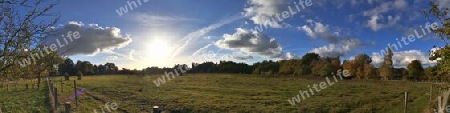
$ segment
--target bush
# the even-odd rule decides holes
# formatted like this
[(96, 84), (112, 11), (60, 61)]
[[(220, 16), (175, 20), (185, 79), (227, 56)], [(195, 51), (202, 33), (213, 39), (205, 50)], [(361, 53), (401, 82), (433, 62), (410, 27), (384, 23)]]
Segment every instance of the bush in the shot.
[(81, 80), (81, 79), (83, 75), (84, 74), (80, 71), (78, 71), (77, 74), (77, 80)]
[(68, 73), (67, 72), (64, 74), (65, 80), (69, 80), (69, 76), (70, 77)]

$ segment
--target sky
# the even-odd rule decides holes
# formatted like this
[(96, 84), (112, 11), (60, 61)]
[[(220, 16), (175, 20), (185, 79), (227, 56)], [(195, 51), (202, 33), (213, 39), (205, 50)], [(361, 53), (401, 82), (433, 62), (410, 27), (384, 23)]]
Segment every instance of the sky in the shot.
[[(426, 30), (433, 26), (433, 21), (427, 20), (421, 11), (430, 6), (426, 0), (288, 0), (150, 0), (129, 0), (105, 1), (79, 0), (73, 1), (63, 0), (53, 10), (61, 15), (58, 25), (54, 28), (62, 30), (61, 34), (50, 38), (48, 43), (57, 43), (53, 41), (70, 31), (78, 31), (82, 37), (69, 42), (64, 50), (64, 54), (74, 60), (85, 60), (95, 64), (103, 64), (107, 62), (114, 62), (119, 68), (140, 69), (153, 66), (171, 67), (175, 64), (189, 64), (193, 62), (198, 62), (228, 60), (251, 64), (264, 60), (274, 60), (297, 59), (310, 52), (314, 52), (324, 57), (334, 57), (338, 56), (343, 60), (353, 59), (356, 55), (364, 53), (372, 57), (374, 65), (378, 66), (382, 61), (383, 54), (380, 54), (390, 43), (394, 50), (393, 62), (396, 67), (404, 67), (412, 60), (421, 60), (424, 65), (435, 64), (435, 61), (428, 61), (429, 51), (434, 45), (443, 45), (442, 40)], [(450, 0), (437, 0), (441, 7), (450, 6)], [(396, 48), (391, 44), (396, 44)]]

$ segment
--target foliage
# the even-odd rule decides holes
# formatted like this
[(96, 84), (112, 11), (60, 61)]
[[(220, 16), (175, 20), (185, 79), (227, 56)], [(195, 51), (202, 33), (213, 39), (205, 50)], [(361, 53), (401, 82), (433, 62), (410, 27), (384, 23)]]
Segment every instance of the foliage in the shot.
[(410, 64), (409, 63), (407, 67), (408, 69), (408, 78), (410, 79), (417, 80), (421, 79), (421, 78), (424, 74), (424, 70), (422, 66), (422, 63), (418, 60), (412, 60)]
[(65, 80), (69, 80), (70, 76), (67, 72), (63, 74), (65, 75), (64, 76)]
[(435, 33), (435, 34), (441, 38), (441, 40), (446, 44), (442, 47), (439, 47), (435, 46), (432, 48), (436, 50), (431, 52), (430, 56), (430, 60), (437, 60), (437, 65), (436, 74), (442, 78), (446, 77), (446, 79), (449, 75), (450, 69), (450, 46), (448, 42), (450, 38), (450, 21), (449, 12), (450, 12), (449, 8), (440, 8), (438, 4), (433, 1), (430, 1), (431, 8), (428, 11), (424, 11), (425, 17), (432, 22), (437, 22), (437, 25), (431, 25), (429, 29)]
[(394, 76), (393, 67), (393, 63), (392, 59), (393, 55), (393, 52), (391, 47), (388, 47), (388, 50), (380, 67), (380, 75), (383, 79), (384, 80), (389, 80)]
[(83, 75), (84, 74), (80, 71), (78, 71), (77, 74), (77, 80), (81, 80)]
[[(42, 50), (41, 45), (42, 43), (52, 31), (49, 28), (55, 25), (59, 19), (58, 15), (51, 12), (53, 8), (56, 4), (55, 2), (49, 2), (45, 0), (0, 0), (0, 38), (0, 45), (2, 49), (0, 49), (0, 72), (3, 73), (2, 76), (9, 76), (12, 78), (24, 77), (30, 75), (34, 75), (33, 73), (29, 73), (26, 71), (33, 71), (41, 73), (45, 71), (49, 71), (52, 69), (47, 69), (48, 65), (42, 66), (42, 67), (37, 64), (32, 64), (35, 66), (31, 66), (19, 65), (19, 64), (26, 61), (31, 62), (30, 58), (32, 53), (38, 50)], [(44, 62), (38, 61), (34, 60), (32, 63), (46, 63)], [(37, 65), (39, 69), (35, 68)]]

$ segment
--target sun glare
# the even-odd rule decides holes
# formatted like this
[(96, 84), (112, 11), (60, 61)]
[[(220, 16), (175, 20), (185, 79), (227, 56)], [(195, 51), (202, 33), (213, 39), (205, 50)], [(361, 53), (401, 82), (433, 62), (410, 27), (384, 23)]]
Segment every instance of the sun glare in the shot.
[(157, 60), (159, 61), (164, 60), (168, 58), (171, 51), (171, 49), (167, 42), (168, 41), (162, 40), (154, 40), (146, 46), (148, 47), (147, 53), (147, 57), (151, 59), (149, 60)]

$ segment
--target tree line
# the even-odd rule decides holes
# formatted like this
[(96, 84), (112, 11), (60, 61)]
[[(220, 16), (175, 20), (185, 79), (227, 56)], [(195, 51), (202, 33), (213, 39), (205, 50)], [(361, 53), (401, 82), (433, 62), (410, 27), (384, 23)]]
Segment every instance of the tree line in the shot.
[(414, 60), (404, 68), (394, 68), (392, 60), (393, 53), (391, 48), (389, 48), (384, 57), (380, 67), (375, 67), (372, 63), (371, 57), (366, 54), (359, 54), (354, 59), (341, 61), (340, 57), (322, 57), (315, 53), (307, 53), (299, 59), (281, 60), (277, 61), (267, 60), (255, 63), (251, 65), (244, 63), (238, 63), (231, 61), (221, 61), (217, 63), (212, 62), (194, 63), (189, 65), (185, 64), (178, 64), (172, 67), (150, 67), (140, 70), (134, 69), (134, 70), (123, 68), (120, 71), (114, 63), (109, 63), (97, 65), (92, 64), (88, 61), (78, 61), (75, 64), (70, 58), (66, 58), (61, 64), (58, 64), (58, 70), (59, 74), (67, 73), (72, 76), (80, 72), (84, 75), (106, 75), (117, 74), (140, 75), (157, 75), (172, 71), (181, 67), (189, 68), (188, 69), (187, 73), (219, 73), (242, 74), (268, 75), (279, 76), (317, 76), (321, 77), (332, 76), (333, 73), (341, 69), (348, 70), (351, 75), (345, 79), (388, 80), (409, 80), (413, 81), (434, 80), (445, 80), (446, 76), (440, 75), (437, 72), (437, 66), (431, 66), (424, 68), (420, 60)]

